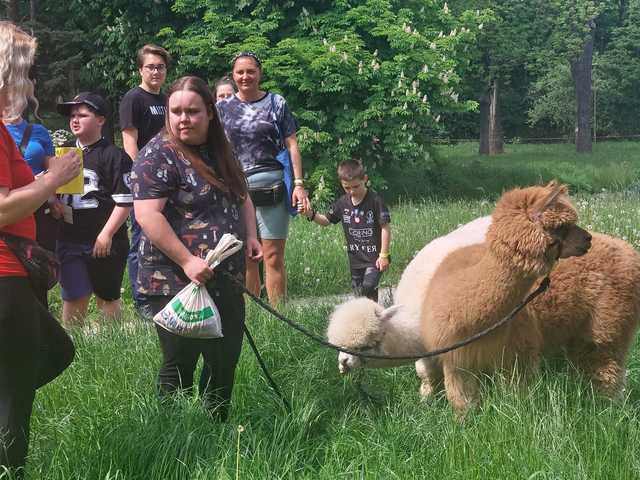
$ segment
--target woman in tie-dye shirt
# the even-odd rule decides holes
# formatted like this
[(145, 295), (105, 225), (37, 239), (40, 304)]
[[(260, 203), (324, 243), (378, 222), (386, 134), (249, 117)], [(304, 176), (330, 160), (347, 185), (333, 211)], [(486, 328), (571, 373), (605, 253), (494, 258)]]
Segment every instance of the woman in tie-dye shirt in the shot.
[[(276, 304), (286, 296), (285, 246), (288, 233), (289, 217), (286, 201), (303, 213), (309, 209), (309, 203), (303, 182), (302, 164), (296, 136), (297, 123), (282, 96), (261, 90), (262, 64), (254, 52), (242, 52), (235, 57), (232, 63), (233, 78), (238, 89), (237, 93), (217, 105), (224, 127), (245, 172), (251, 190), (273, 191), (273, 194), (261, 195), (264, 200), (258, 204), (257, 196), (253, 193), (256, 206), (256, 222), (264, 253), (265, 281), (268, 298), (271, 304)], [(276, 159), (276, 155), (284, 146), (291, 156), (295, 187), (290, 199), (282, 193), (283, 167)], [(258, 264), (249, 262), (247, 266), (247, 286), (255, 295), (261, 291)]]

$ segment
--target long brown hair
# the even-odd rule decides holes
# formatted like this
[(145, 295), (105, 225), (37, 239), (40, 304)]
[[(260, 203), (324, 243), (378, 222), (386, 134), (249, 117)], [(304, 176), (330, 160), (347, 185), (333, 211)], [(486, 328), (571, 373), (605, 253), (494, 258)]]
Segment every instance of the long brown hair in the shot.
[[(226, 194), (244, 200), (247, 195), (247, 185), (246, 178), (226, 136), (215, 107), (215, 101), (205, 81), (195, 76), (186, 76), (178, 79), (168, 88), (166, 100), (165, 128), (167, 137), (174, 147), (190, 161), (197, 172), (211, 184)], [(205, 147), (210, 158), (215, 159), (217, 171), (205, 162), (195, 148), (186, 144), (179, 140), (172, 131), (169, 120), (169, 100), (172, 94), (186, 90), (198, 94), (202, 99), (208, 111), (212, 112), (212, 117), (209, 122)]]

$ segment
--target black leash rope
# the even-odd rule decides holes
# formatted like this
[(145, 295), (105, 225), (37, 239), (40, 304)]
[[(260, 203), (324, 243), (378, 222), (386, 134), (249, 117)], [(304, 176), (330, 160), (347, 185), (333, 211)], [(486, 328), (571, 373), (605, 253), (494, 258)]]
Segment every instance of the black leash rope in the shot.
[(390, 356), (371, 354), (350, 350), (333, 344), (282, 315), (261, 299), (250, 292), (246, 287), (227, 272), (221, 271), (223, 275), (227, 276), (230, 281), (238, 287), (264, 309), (280, 320), (284, 322), (294, 329), (322, 345), (329, 348), (352, 355), (365, 358), (395, 360), (415, 360), (437, 356), (465, 346), (485, 336), (509, 322), (529, 303), (542, 293), (547, 290), (550, 284), (550, 280), (548, 276), (543, 279), (537, 289), (531, 293), (503, 319), (475, 334), (451, 345), (446, 347), (417, 355), (409, 356)]
[(268, 382), (274, 391), (282, 401), (286, 408), (289, 413), (291, 413), (292, 409), (290, 404), (280, 391), (277, 385), (269, 373), (263, 360), (258, 350), (254, 340), (248, 329), (245, 324), (243, 328), (245, 335)]

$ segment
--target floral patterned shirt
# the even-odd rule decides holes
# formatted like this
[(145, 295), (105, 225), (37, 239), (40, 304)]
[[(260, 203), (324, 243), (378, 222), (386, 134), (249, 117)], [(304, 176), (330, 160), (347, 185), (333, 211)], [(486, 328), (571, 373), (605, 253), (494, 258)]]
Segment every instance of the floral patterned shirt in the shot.
[[(245, 225), (242, 216), (242, 205), (240, 200), (228, 197), (200, 176), (185, 156), (177, 151), (160, 131), (138, 154), (131, 175), (133, 198), (137, 200), (168, 198), (162, 213), (175, 233), (192, 254), (204, 258), (208, 250), (215, 247), (224, 233), (231, 233), (244, 242), (246, 238)], [(139, 247), (138, 291), (145, 295), (156, 295), (173, 296), (190, 282), (181, 268), (149, 241), (143, 231)], [(224, 261), (217, 269), (225, 269), (244, 284), (245, 261), (243, 249)]]

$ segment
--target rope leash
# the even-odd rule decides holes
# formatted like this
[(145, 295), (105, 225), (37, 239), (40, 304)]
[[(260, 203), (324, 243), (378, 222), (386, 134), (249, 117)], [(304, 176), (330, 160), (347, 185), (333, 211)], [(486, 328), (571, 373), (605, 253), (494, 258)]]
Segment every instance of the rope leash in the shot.
[(512, 320), (524, 307), (538, 296), (548, 289), (550, 284), (550, 280), (548, 276), (543, 279), (537, 289), (530, 294), (504, 318), (479, 332), (449, 346), (439, 349), (417, 355), (409, 356), (391, 356), (372, 354), (350, 350), (331, 343), (281, 314), (274, 309), (267, 303), (258, 297), (252, 294), (246, 287), (227, 272), (221, 271), (220, 273), (226, 276), (230, 281), (244, 292), (256, 303), (275, 317), (314, 341), (328, 348), (348, 354), (365, 358), (393, 360), (415, 360), (437, 356), (458, 349), (471, 343), (489, 334)]
[(263, 360), (258, 350), (254, 340), (248, 329), (245, 324), (243, 327), (244, 332), (247, 339), (266, 378), (270, 386), (282, 401), (289, 414), (293, 412), (290, 404), (280, 391), (277, 385), (269, 373)]

